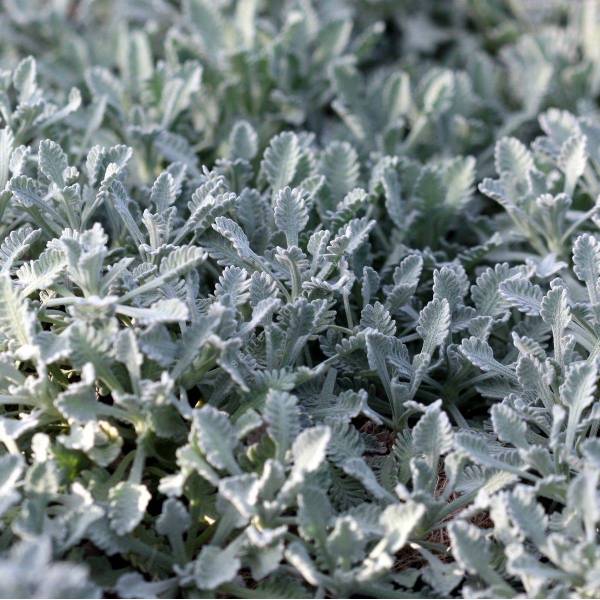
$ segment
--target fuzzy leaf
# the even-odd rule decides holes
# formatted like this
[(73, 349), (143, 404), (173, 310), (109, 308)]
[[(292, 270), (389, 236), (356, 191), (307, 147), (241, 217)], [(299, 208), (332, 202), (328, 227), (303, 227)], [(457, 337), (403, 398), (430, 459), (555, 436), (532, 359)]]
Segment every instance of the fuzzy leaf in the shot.
[(567, 139), (563, 144), (560, 151), (558, 162), (561, 169), (565, 175), (565, 183), (564, 190), (567, 195), (572, 195), (578, 180), (584, 172), (587, 160), (586, 138), (580, 134), (575, 134)]
[(236, 122), (233, 127), (229, 136), (230, 155), (234, 158), (239, 158), (247, 160), (251, 160), (256, 156), (258, 149), (258, 137), (253, 127), (246, 121), (241, 120)]
[(405, 504), (393, 504), (387, 507), (381, 514), (379, 521), (384, 530), (384, 539), (389, 552), (394, 553), (403, 547), (408, 541), (412, 533), (425, 513), (425, 505), (409, 502)]
[(21, 292), (16, 289), (10, 277), (6, 274), (0, 274), (0, 332), (8, 338), (14, 340), (20, 346), (27, 346), (33, 343), (34, 332), (35, 328), (35, 319), (33, 314), (29, 309), (27, 300), (23, 297)]
[(167, 172), (162, 172), (153, 184), (150, 196), (150, 200), (159, 214), (162, 213), (175, 202), (177, 189), (175, 182), (171, 174)]
[(131, 532), (140, 523), (144, 516), (146, 508), (151, 498), (151, 495), (145, 486), (125, 481), (119, 483), (109, 490), (109, 518), (112, 529), (119, 535), (124, 535)]
[(271, 390), (266, 398), (264, 416), (269, 426), (268, 431), (270, 436), (276, 444), (277, 450), (276, 459), (283, 463), (287, 452), (291, 447), (300, 432), (300, 416), (297, 404), (297, 399), (293, 396), (285, 392)]
[(291, 190), (288, 186), (278, 191), (275, 197), (275, 206), (274, 210), (275, 222), (278, 228), (285, 233), (288, 246), (298, 246), (298, 234), (303, 231), (308, 221), (308, 213), (304, 197), (304, 192), (298, 188)]
[(598, 303), (598, 283), (600, 279), (600, 244), (596, 238), (588, 233), (578, 236), (574, 244), (573, 255), (574, 271), (577, 277), (586, 284), (592, 303)]
[(505, 300), (520, 311), (527, 315), (535, 316), (539, 315), (542, 305), (543, 293), (541, 289), (538, 285), (534, 285), (525, 279), (514, 278), (506, 280), (500, 284), (499, 289), (500, 293)]
[(342, 198), (349, 192), (356, 187), (358, 181), (359, 171), (359, 167), (357, 153), (351, 145), (345, 142), (333, 142), (328, 146), (323, 155), (322, 162), (321, 171), (325, 177), (329, 189), (334, 200), (338, 201)]
[(417, 328), (417, 332), (423, 340), (423, 354), (432, 355), (436, 347), (442, 344), (446, 338), (449, 332), (450, 322), (450, 307), (446, 298), (442, 299), (435, 298), (427, 304), (420, 313)]
[(428, 462), (429, 466), (433, 469), (437, 468), (437, 464), (441, 455), (449, 451), (452, 447), (453, 438), (451, 425), (446, 414), (440, 410), (439, 404), (435, 403), (429, 407), (423, 416), (418, 421), (412, 432), (413, 448), (415, 455), (421, 454), (425, 456)]
[(233, 452), (236, 445), (235, 433), (226, 413), (216, 410), (210, 404), (193, 413), (194, 438), (210, 463), (216, 468), (226, 470), (233, 474), (240, 475), (241, 471), (235, 460)]
[(235, 555), (233, 550), (229, 548), (223, 550), (215, 546), (209, 545), (203, 546), (194, 564), (193, 575), (196, 586), (202, 590), (213, 590), (235, 578), (241, 566), (240, 560)]
[(597, 368), (595, 363), (583, 362), (571, 364), (568, 369), (564, 383), (560, 387), (560, 397), (563, 404), (568, 407), (569, 413), (567, 425), (566, 440), (566, 446), (569, 451), (573, 446), (576, 435), (578, 425), (584, 410), (593, 402), (597, 383)]
[(310, 473), (318, 469), (325, 459), (325, 452), (331, 436), (331, 431), (329, 427), (323, 426), (318, 426), (303, 431), (294, 441), (292, 447), (292, 455), (294, 460), (293, 471), (293, 476), (297, 478), (302, 478), (306, 473)]
[(512, 408), (501, 404), (497, 404), (492, 407), (491, 414), (493, 426), (499, 440), (504, 442), (509, 443), (518, 448), (525, 448), (528, 446), (526, 437), (527, 429), (526, 424)]
[(491, 372), (510, 379), (514, 378), (514, 373), (510, 368), (502, 364), (494, 358), (492, 349), (487, 342), (486, 342), (474, 336), (462, 341), (460, 348), (462, 354), (474, 365), (486, 372)]
[(27, 252), (31, 245), (41, 234), (41, 229), (34, 230), (28, 225), (10, 232), (4, 239), (0, 245), (0, 269), (3, 273), (9, 271), (12, 266), (21, 256)]
[(297, 170), (300, 158), (300, 148), (297, 137), (293, 132), (284, 132), (272, 138), (269, 146), (265, 152), (260, 168), (264, 171), (267, 180), (270, 184), (273, 191), (276, 192), (285, 186), (290, 185), (293, 180)]
[(450, 524), (448, 528), (453, 553), (461, 567), (470, 573), (475, 574), (488, 574), (490, 570), (491, 556), (490, 544), (481, 531), (471, 524), (461, 521), (457, 521)]

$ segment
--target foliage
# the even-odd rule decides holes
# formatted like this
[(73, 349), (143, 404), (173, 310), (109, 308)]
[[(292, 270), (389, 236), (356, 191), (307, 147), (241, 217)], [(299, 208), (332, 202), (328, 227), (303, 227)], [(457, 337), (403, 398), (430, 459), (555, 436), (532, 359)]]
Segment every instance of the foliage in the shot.
[(0, 12), (0, 403), (0, 597), (597, 597), (600, 593), (599, 484), (600, 226), (600, 52), (600, 7), (595, 0), (572, 2), (360, 0), (236, 0), (5, 1)]

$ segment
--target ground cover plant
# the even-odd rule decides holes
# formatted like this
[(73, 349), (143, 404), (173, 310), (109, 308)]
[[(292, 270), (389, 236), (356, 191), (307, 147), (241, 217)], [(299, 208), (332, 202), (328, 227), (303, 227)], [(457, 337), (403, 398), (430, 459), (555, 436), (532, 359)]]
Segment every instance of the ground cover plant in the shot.
[(600, 2), (522, 0), (5, 0), (0, 19), (0, 597), (236, 598), (593, 597), (600, 596), (600, 458), (598, 382), (600, 363), (600, 45)]

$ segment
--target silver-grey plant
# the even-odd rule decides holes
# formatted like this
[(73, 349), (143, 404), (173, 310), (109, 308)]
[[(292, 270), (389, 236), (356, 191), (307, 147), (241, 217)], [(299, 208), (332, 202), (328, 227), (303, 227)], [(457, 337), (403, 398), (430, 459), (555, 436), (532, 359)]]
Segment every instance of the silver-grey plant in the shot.
[(597, 396), (600, 365), (600, 4), (597, 0), (532, 2), (525, 0), (284, 0), (5, 0), (0, 12), (0, 597), (39, 598), (295, 598), (417, 598), (442, 597), (591, 598), (600, 596), (600, 403)]

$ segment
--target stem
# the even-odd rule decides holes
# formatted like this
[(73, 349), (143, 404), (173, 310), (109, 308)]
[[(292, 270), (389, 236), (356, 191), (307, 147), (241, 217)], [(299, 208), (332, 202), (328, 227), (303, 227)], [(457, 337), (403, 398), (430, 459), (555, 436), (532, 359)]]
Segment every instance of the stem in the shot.
[(145, 464), (146, 456), (146, 452), (144, 446), (145, 441), (143, 436), (141, 437), (138, 442), (133, 463), (131, 469), (128, 481), (135, 484), (140, 484), (142, 480), (143, 471)]
[(188, 561), (188, 559), (184, 543), (181, 535), (181, 533), (167, 535), (170, 543), (174, 553), (176, 561), (179, 565), (184, 566)]
[(42, 307), (47, 308), (72, 305), (84, 300), (82, 297), (72, 296), (70, 297), (66, 297), (52, 298), (43, 303)]
[(354, 327), (351, 309), (349, 301), (349, 295), (346, 293), (342, 293), (343, 299), (344, 308), (348, 326), (351, 331)]
[(466, 429), (470, 429), (468, 423), (461, 413), (458, 408), (454, 403), (447, 403), (446, 406), (456, 422), (461, 428)]
[(564, 244), (579, 227), (581, 225), (591, 218), (598, 210), (597, 206), (593, 206), (592, 208), (585, 213), (572, 223), (562, 236), (560, 240), (561, 246)]

